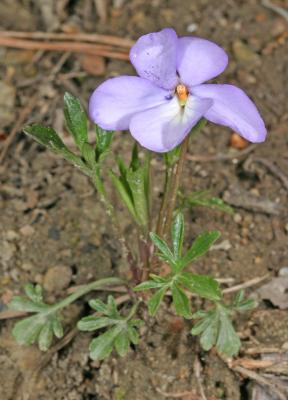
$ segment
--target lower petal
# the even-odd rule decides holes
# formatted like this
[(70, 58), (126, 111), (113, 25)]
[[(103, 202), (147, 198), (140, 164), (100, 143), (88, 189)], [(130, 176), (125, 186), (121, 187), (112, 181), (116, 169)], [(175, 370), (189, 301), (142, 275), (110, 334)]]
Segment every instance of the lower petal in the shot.
[(265, 140), (267, 132), (263, 121), (255, 105), (245, 93), (240, 89), (232, 85), (212, 84), (205, 84), (192, 87), (191, 90), (196, 96), (210, 98), (213, 100), (213, 105), (204, 115), (209, 121), (229, 127), (251, 142), (262, 142)]
[(211, 99), (200, 99), (190, 95), (185, 107), (181, 107), (176, 96), (171, 100), (157, 107), (139, 113), (132, 117), (130, 125), (130, 131), (132, 135), (143, 147), (156, 152), (166, 152), (171, 150), (181, 143), (193, 127), (212, 104)]
[(101, 84), (93, 93), (89, 102), (89, 113), (90, 119), (104, 129), (119, 130), (124, 130), (128, 129), (132, 115), (146, 109), (157, 106), (167, 101), (165, 97), (169, 96), (169, 92), (152, 84), (152, 83), (144, 79), (134, 76), (120, 76), (108, 80)]

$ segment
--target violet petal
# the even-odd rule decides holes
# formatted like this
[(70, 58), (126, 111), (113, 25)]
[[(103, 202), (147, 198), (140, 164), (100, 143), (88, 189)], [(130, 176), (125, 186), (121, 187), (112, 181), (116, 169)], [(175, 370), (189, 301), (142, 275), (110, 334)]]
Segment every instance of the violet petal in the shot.
[(166, 152), (171, 150), (181, 143), (192, 128), (198, 121), (212, 104), (212, 100), (208, 99), (201, 99), (194, 96), (189, 96), (185, 108), (181, 107), (176, 96), (173, 99), (161, 105), (134, 115), (131, 120), (130, 129), (132, 135), (143, 147), (156, 152)]
[(169, 28), (167, 28), (160, 31), (161, 32), (150, 33), (140, 37), (130, 51), (130, 59), (136, 70), (139, 76), (149, 80), (158, 86), (167, 89), (173, 89), (176, 85), (178, 80), (176, 72), (176, 58), (178, 38), (174, 30)]
[(190, 88), (194, 94), (200, 97), (210, 98), (213, 99), (213, 105), (204, 115), (209, 121), (229, 127), (251, 142), (262, 142), (265, 140), (267, 132), (263, 121), (255, 105), (245, 93), (240, 89), (232, 85), (223, 84), (204, 84)]
[(202, 83), (217, 76), (224, 71), (228, 63), (228, 57), (224, 50), (216, 44), (208, 40), (196, 37), (182, 37), (178, 39), (177, 54), (177, 70), (180, 76), (181, 82), (188, 86), (201, 84)]
[(124, 130), (128, 129), (132, 115), (140, 111), (157, 106), (167, 101), (166, 98), (169, 94), (169, 92), (154, 85), (150, 82), (141, 78), (133, 76), (122, 76), (110, 79), (101, 84), (93, 93), (89, 102), (89, 113), (90, 119), (104, 129), (119, 130)]

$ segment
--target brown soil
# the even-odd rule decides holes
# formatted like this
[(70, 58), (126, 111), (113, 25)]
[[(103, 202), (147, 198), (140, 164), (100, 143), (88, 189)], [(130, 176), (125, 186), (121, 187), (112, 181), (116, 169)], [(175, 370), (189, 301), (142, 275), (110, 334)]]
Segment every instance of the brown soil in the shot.
[[(172, 25), (182, 35), (195, 24), (195, 34), (215, 41), (225, 48), (230, 56), (230, 65), (218, 80), (239, 85), (251, 95), (260, 109), (269, 130), (268, 140), (245, 156), (237, 159), (237, 151), (229, 147), (230, 130), (218, 126), (207, 125), (201, 135), (193, 139), (190, 148), (190, 155), (209, 155), (230, 154), (232, 159), (224, 161), (187, 161), (182, 190), (187, 194), (193, 191), (210, 189), (213, 195), (230, 199), (236, 191), (254, 196), (256, 206), (249, 210), (238, 207), (234, 216), (226, 215), (218, 211), (196, 208), (186, 212), (187, 244), (202, 230), (220, 229), (222, 247), (212, 251), (195, 265), (197, 270), (221, 278), (233, 278), (235, 284), (269, 273), (271, 277), (278, 275), (280, 269), (288, 266), (288, 247), (287, 186), (257, 160), (266, 159), (284, 173), (288, 168), (287, 103), (287, 29), (284, 18), (253, 0), (190, 1), (186, 0), (127, 0), (120, 9), (108, 7), (107, 23), (101, 22), (96, 14), (93, 0), (49, 1), (54, 18), (43, 17), (43, 1), (7, 0), (0, 5), (0, 28), (10, 30), (49, 30), (53, 21), (55, 29), (73, 24), (84, 31), (111, 34), (135, 39), (144, 33)], [(43, 283), (48, 287), (47, 300), (52, 301), (61, 297), (68, 285), (78, 284), (127, 270), (118, 243), (90, 182), (61, 159), (43, 149), (19, 133), (8, 152), (4, 166), (0, 166), (0, 311), (5, 309), (7, 301), (29, 281)], [(213, 352), (202, 352), (196, 339), (189, 335), (190, 324), (182, 323), (163, 307), (149, 331), (143, 331), (142, 343), (125, 358), (113, 357), (101, 363), (91, 362), (88, 356), (89, 334), (79, 334), (66, 346), (46, 359), (37, 349), (18, 346), (10, 336), (14, 320), (0, 321), (0, 399), (75, 400), (151, 400), (181, 398), (187, 400), (201, 399), (195, 361), (200, 360), (202, 385), (208, 399), (251, 399), (253, 390), (251, 381), (244, 380)], [(63, 130), (62, 97), (65, 90), (76, 92), (86, 103), (92, 90), (107, 77), (119, 74), (133, 74), (133, 68), (126, 61), (106, 60), (105, 71), (102, 76), (86, 76), (64, 81), (58, 78), (46, 80), (61, 55), (57, 53), (40, 53), (0, 48), (0, 82), (9, 86), (10, 99), (16, 91), (15, 101), (5, 115), (0, 131), (0, 152), (14, 124), (15, 113), (24, 108), (33, 93), (40, 92), (39, 101), (28, 121), (39, 121)], [(242, 357), (250, 347), (270, 347), (287, 350), (288, 336), (288, 313), (262, 301), (257, 310), (238, 319), (235, 325), (243, 340)], [(82, 299), (65, 312), (65, 325), (67, 332), (88, 309)], [(59, 73), (84, 72), (80, 56), (70, 55)], [(155, 215), (158, 207), (157, 197), (161, 195), (161, 159), (157, 156), (153, 162), (155, 171)], [(113, 145), (118, 152), (127, 156), (132, 142), (128, 135), (119, 134)], [(51, 268), (65, 266), (67, 275), (62, 286), (57, 286), (58, 276), (47, 283), (47, 273)], [(124, 231), (132, 237), (133, 229), (124, 210), (119, 207)], [(256, 204), (269, 201), (272, 214), (263, 213)], [(256, 294), (254, 286), (246, 292)], [(285, 1), (274, 2), (282, 7)]]

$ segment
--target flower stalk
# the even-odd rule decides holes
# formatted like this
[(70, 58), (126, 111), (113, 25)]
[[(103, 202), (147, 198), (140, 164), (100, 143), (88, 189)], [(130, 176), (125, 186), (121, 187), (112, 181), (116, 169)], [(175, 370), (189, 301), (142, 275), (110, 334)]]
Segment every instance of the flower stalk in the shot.
[(198, 124), (194, 127), (189, 135), (187, 135), (185, 139), (180, 146), (179, 150), (179, 154), (177, 158), (171, 162), (167, 162), (165, 186), (164, 193), (159, 215), (156, 232), (160, 237), (166, 237), (170, 230), (173, 217), (173, 213), (176, 206), (178, 192), (181, 181), (182, 173), (185, 160), (188, 149), (189, 143), (190, 138), (200, 131), (200, 129), (204, 127), (206, 123), (206, 119), (201, 119)]

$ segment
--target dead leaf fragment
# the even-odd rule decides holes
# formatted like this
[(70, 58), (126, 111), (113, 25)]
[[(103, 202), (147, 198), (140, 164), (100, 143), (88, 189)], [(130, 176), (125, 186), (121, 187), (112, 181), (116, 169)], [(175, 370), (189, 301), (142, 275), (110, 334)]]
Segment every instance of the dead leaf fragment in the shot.
[(288, 277), (275, 277), (268, 283), (262, 286), (258, 290), (259, 295), (262, 299), (269, 300), (273, 305), (278, 307), (281, 309), (288, 309)]

